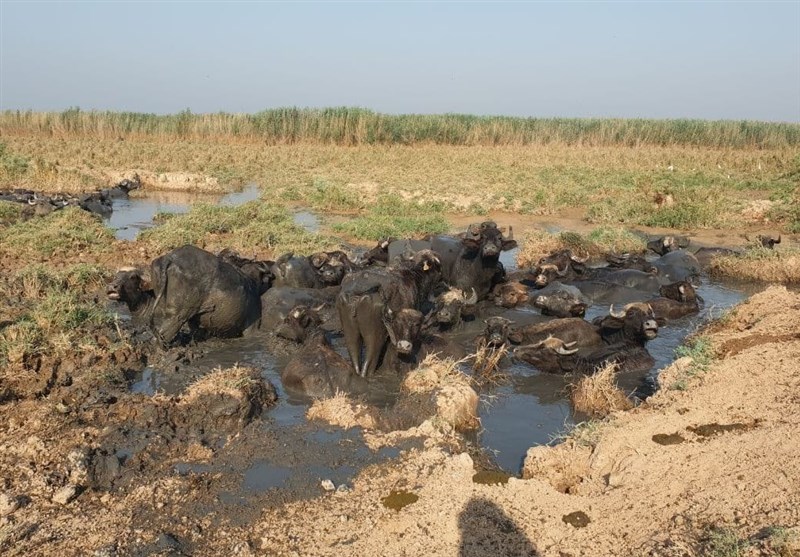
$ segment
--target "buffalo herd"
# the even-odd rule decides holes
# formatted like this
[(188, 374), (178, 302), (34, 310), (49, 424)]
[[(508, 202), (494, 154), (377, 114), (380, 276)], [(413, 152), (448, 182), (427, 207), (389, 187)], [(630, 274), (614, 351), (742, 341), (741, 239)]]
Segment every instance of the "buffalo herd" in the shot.
[[(459, 358), (481, 347), (506, 347), (510, 357), (546, 373), (590, 373), (603, 364), (614, 363), (626, 371), (647, 371), (655, 362), (646, 347), (666, 322), (699, 312), (702, 302), (692, 282), (702, 270), (701, 259), (686, 250), (687, 242), (677, 237), (660, 238), (647, 245), (655, 254), (608, 254), (603, 264), (589, 265), (589, 258), (565, 249), (549, 254), (530, 267), (507, 272), (499, 257), (516, 246), (512, 231), (500, 228), (493, 222), (483, 222), (455, 235), (433, 235), (420, 240), (387, 238), (353, 259), (341, 250), (304, 256), (288, 253), (270, 262), (244, 258), (229, 249), (216, 254), (188, 245), (154, 259), (147, 269), (121, 268), (107, 290), (109, 298), (127, 305), (134, 321), (146, 326), (162, 345), (210, 336), (225, 337), (262, 333), (290, 345), (291, 356), (281, 375), (286, 388), (313, 396), (328, 396), (340, 390), (362, 389), (377, 371), (407, 372), (432, 353)], [(590, 322), (583, 317), (591, 306), (609, 308)], [(464, 327), (473, 327), (469, 340), (464, 341)]]

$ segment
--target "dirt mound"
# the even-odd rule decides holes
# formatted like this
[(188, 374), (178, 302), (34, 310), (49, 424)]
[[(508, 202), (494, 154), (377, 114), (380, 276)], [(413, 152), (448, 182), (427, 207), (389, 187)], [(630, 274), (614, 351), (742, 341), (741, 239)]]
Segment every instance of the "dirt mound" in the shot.
[(132, 180), (137, 177), (143, 188), (149, 190), (164, 190), (185, 192), (212, 193), (221, 193), (227, 191), (226, 187), (221, 186), (218, 179), (214, 177), (197, 173), (183, 172), (165, 172), (159, 173), (142, 170), (129, 170), (125, 171), (105, 171), (105, 178), (112, 184), (116, 184), (124, 180)]

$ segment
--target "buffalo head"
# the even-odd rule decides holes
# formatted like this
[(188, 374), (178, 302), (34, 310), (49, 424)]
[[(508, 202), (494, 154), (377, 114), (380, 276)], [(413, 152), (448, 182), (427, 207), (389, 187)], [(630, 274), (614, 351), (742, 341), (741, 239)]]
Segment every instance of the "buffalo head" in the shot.
[(510, 341), (518, 342), (519, 341), (512, 327), (513, 323), (508, 319), (501, 317), (492, 317), (484, 321), (485, 325), (484, 331), (478, 342), (490, 347), (498, 348), (504, 345)]
[(493, 291), (496, 305), (501, 307), (512, 308), (529, 301), (529, 295), (527, 287), (519, 282), (509, 282), (496, 285)]
[(584, 317), (588, 305), (584, 300), (566, 289), (564, 290), (557, 290), (543, 294), (536, 295), (533, 299), (533, 305), (541, 310), (543, 315), (550, 315), (560, 317)]
[(600, 318), (594, 321), (600, 328), (600, 333), (607, 342), (625, 341), (643, 344), (657, 336), (658, 330), (658, 325), (651, 307), (645, 303), (639, 302), (628, 304), (620, 311), (615, 310), (612, 304), (608, 316)]
[(667, 253), (688, 247), (690, 242), (686, 236), (672, 236), (670, 235), (657, 238), (647, 242), (647, 248), (660, 255), (664, 255)]
[(437, 323), (442, 326), (455, 325), (461, 321), (462, 314), (466, 313), (470, 314), (472, 313), (464, 312), (465, 308), (470, 308), (477, 304), (478, 298), (474, 289), (468, 294), (460, 289), (456, 288), (453, 288), (441, 294), (434, 299), (435, 307), (432, 314)]
[(282, 338), (299, 343), (304, 342), (319, 326), (322, 322), (318, 312), (320, 308), (312, 308), (304, 305), (300, 305), (295, 307), (288, 313), (283, 322), (276, 330), (276, 335)]
[(478, 252), (482, 258), (494, 258), (498, 257), (502, 251), (507, 251), (517, 247), (517, 243), (513, 238), (513, 231), (510, 227), (508, 237), (504, 237), (502, 230), (497, 227), (496, 223), (490, 221), (486, 221), (478, 225), (471, 225), (461, 239), (462, 244), (471, 252)]
[(668, 285), (661, 286), (659, 292), (662, 297), (667, 298), (684, 303), (695, 303), (697, 299), (696, 291), (691, 283), (687, 281), (679, 281)]
[(257, 286), (261, 295), (269, 289), (275, 277), (272, 271), (273, 262), (267, 261), (261, 261), (241, 257), (234, 251), (229, 248), (226, 248), (218, 253), (218, 257), (223, 261), (237, 268)]
[(389, 237), (381, 240), (379, 242), (376, 246), (371, 249), (366, 251), (358, 260), (361, 265), (368, 265), (376, 263), (383, 264), (388, 264), (388, 249), (390, 244), (397, 239)]
[(107, 296), (110, 300), (119, 301), (127, 304), (130, 309), (134, 311), (152, 295), (152, 290), (150, 284), (143, 276), (141, 270), (133, 267), (122, 267), (117, 273), (114, 279), (107, 287)]
[(315, 253), (309, 257), (309, 261), (320, 277), (325, 285), (330, 286), (335, 286), (340, 284), (345, 275), (351, 268), (352, 264), (344, 252), (338, 250), (336, 251)]
[(391, 344), (400, 355), (408, 355), (412, 353), (413, 349), (419, 338), (423, 321), (423, 314), (417, 310), (405, 308), (395, 313), (390, 307), (384, 306), (383, 319)]

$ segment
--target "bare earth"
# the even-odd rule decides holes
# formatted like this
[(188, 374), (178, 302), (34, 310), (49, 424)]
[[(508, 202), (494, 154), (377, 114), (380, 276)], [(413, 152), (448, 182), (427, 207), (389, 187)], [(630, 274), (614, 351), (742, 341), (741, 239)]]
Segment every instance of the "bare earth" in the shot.
[[(691, 362), (682, 358), (661, 374), (662, 389), (637, 409), (617, 414), (595, 426), (580, 428), (572, 439), (554, 448), (532, 448), (527, 457), (522, 479), (512, 478), (503, 486), (473, 483), (474, 465), (468, 454), (452, 454), (432, 436), (422, 448), (408, 450), (391, 463), (364, 469), (349, 491), (324, 494), (314, 499), (281, 504), (279, 498), (265, 496), (262, 509), (243, 513), (222, 505), (216, 498), (215, 478), (199, 474), (176, 475), (170, 471), (176, 461), (209, 459), (214, 452), (187, 439), (164, 437), (160, 462), (141, 460), (139, 474), (124, 488), (108, 491), (81, 486), (81, 472), (72, 449), (79, 445), (96, 446), (112, 425), (139, 419), (156, 420), (139, 409), (143, 399), (120, 400), (107, 415), (99, 402), (93, 414), (62, 416), (57, 399), (31, 400), (0, 405), (0, 553), (7, 555), (212, 555), (460, 556), (499, 555), (593, 556), (618, 555), (690, 556), (711, 554), (709, 536), (714, 528), (724, 528), (749, 541), (735, 555), (798, 555), (797, 537), (782, 537), (780, 542), (763, 534), (770, 527), (796, 535), (800, 517), (800, 295), (771, 286), (707, 329), (717, 357), (706, 371), (691, 373)], [(417, 494), (419, 500), (397, 511), (386, 507), (381, 501), (395, 489)], [(228, 441), (233, 448), (249, 432), (247, 428)], [(78, 485), (74, 501), (63, 486)], [(155, 401), (150, 407), (165, 408), (169, 401)]]

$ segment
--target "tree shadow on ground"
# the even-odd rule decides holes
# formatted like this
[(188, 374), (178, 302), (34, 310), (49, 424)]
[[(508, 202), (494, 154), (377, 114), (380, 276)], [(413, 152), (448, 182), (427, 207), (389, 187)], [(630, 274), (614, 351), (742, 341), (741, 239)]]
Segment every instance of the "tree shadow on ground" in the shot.
[(484, 557), (488, 556), (507, 557), (534, 557), (539, 555), (535, 547), (522, 530), (507, 514), (494, 503), (484, 498), (472, 498), (459, 515), (459, 527), (461, 534), (461, 540), (459, 550), (459, 557)]

